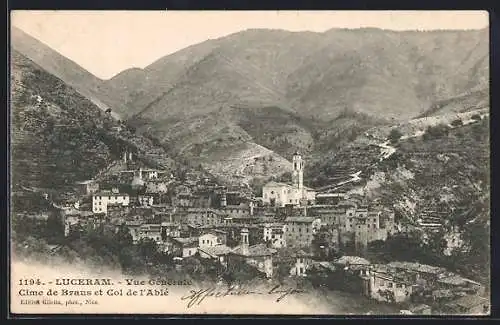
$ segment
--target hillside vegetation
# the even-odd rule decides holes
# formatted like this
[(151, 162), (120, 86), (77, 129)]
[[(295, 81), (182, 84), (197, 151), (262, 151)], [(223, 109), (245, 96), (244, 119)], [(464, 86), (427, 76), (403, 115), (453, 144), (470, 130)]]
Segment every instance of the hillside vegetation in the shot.
[(489, 118), (476, 114), (475, 121), (464, 126), (455, 121), (455, 127), (445, 124), (429, 125), (422, 136), (406, 138), (403, 132), (401, 139), (393, 141), (395, 152), (385, 159), (379, 146), (357, 141), (308, 168), (306, 178), (312, 179), (312, 185), (318, 188), (332, 184), (337, 184), (346, 179), (345, 175), (359, 171), (361, 177), (358, 181), (331, 188), (337, 191), (343, 191), (353, 194), (358, 194), (370, 202), (375, 202), (395, 208), (397, 220), (403, 227), (416, 227), (419, 219), (427, 215), (438, 217), (446, 229), (440, 236), (453, 227), (457, 227), (464, 243), (453, 252), (451, 257), (446, 259), (447, 263), (473, 277), (487, 279), (489, 272), (489, 257), (490, 211), (490, 179)]
[(12, 48), (27, 57), (45, 70), (63, 81), (100, 108), (104, 110), (111, 108), (118, 111), (122, 104), (122, 100), (119, 93), (108, 87), (103, 81), (81, 67), (76, 63), (64, 56), (60, 54), (48, 46), (13, 26), (11, 28), (11, 44)]
[[(161, 141), (185, 147), (184, 154), (192, 153), (189, 148), (195, 144), (207, 147), (224, 146), (235, 138), (253, 142), (274, 151), (287, 159), (294, 150), (311, 154), (338, 148), (351, 141), (368, 129), (385, 124), (389, 125), (425, 114), (439, 115), (441, 110), (445, 113), (464, 111), (483, 105), (488, 86), (488, 39), (486, 30), (462, 32), (395, 32), (372, 29), (360, 30), (334, 30), (323, 33), (295, 33), (283, 31), (249, 30), (199, 44), (165, 57), (140, 72), (136, 69), (123, 73), (107, 82), (120, 85), (120, 90), (133, 89), (133, 94), (123, 96), (128, 99), (130, 122), (140, 130), (146, 129)], [(229, 130), (214, 143), (211, 135), (223, 129)], [(143, 82), (138, 82), (137, 75), (142, 75)], [(458, 108), (456, 102), (465, 103)]]
[[(109, 80), (100, 80), (69, 60), (19, 30), (13, 29), (13, 47), (102, 108), (111, 107), (113, 113), (124, 119), (140, 133), (156, 139), (180, 160), (190, 160), (214, 170), (229, 170), (239, 155), (243, 165), (247, 148), (262, 148), (261, 156), (266, 156), (269, 149), (279, 156), (277, 160), (287, 159), (296, 151), (321, 159), (322, 155), (338, 150), (371, 129), (385, 125), (390, 126), (413, 118), (453, 114), (484, 107), (488, 101), (489, 81), (488, 50), (488, 30), (455, 31), (401, 32), (368, 28), (355, 30), (333, 29), (322, 33), (253, 29), (197, 44), (161, 58), (143, 69), (136, 68), (125, 70)], [(268, 170), (279, 170), (279, 165), (270, 161)], [(231, 155), (219, 154), (230, 148)]]
[(168, 168), (171, 162), (162, 147), (155, 146), (151, 140), (135, 135), (129, 131), (114, 131), (112, 127), (121, 125), (91, 102), (61, 80), (45, 71), (26, 57), (14, 50), (11, 59), (11, 117), (12, 181), (14, 191), (27, 187), (54, 188), (63, 189), (67, 186), (72, 186), (75, 182), (92, 178), (114, 161), (121, 158), (122, 152), (126, 150), (133, 152), (148, 165), (161, 165)]

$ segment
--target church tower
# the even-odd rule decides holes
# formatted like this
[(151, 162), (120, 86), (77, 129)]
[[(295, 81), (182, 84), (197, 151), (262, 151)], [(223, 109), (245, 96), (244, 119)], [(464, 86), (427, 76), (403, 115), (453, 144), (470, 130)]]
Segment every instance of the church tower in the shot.
[(240, 244), (241, 248), (241, 252), (244, 254), (242, 255), (247, 255), (249, 250), (249, 232), (247, 228), (243, 228), (241, 231), (241, 242)]
[(300, 190), (304, 189), (303, 188), (303, 173), (304, 163), (300, 154), (296, 152), (293, 156), (293, 161), (292, 159), (293, 164), (292, 181), (292, 185)]

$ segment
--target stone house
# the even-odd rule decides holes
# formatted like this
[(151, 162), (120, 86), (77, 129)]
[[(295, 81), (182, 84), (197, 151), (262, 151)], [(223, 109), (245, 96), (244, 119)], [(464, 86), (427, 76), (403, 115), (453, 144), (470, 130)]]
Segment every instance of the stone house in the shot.
[(267, 247), (263, 244), (249, 245), (248, 229), (244, 228), (241, 231), (241, 240), (240, 245), (234, 248), (228, 255), (228, 264), (246, 263), (255, 267), (260, 271), (266, 274), (266, 277), (271, 278), (273, 274), (273, 256), (276, 252), (276, 250)]
[(197, 253), (198, 249), (198, 239), (197, 237), (193, 237), (185, 238), (176, 237), (171, 239), (173, 252), (177, 257), (181, 257), (183, 258), (195, 255)]

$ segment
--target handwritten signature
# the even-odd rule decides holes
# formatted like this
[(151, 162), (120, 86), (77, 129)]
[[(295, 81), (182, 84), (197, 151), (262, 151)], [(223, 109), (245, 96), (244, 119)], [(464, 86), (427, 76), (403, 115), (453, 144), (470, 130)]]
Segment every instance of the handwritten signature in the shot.
[(187, 300), (187, 308), (190, 308), (196, 305), (200, 305), (206, 298), (221, 298), (229, 296), (256, 295), (277, 295), (276, 302), (282, 301), (286, 296), (298, 293), (302, 293), (306, 292), (297, 288), (284, 288), (280, 285), (275, 285), (271, 290), (262, 292), (254, 291), (248, 289), (242, 288), (237, 288), (233, 286), (221, 290), (214, 287), (196, 290), (190, 290), (190, 293), (188, 295), (181, 297), (182, 302), (183, 301)]

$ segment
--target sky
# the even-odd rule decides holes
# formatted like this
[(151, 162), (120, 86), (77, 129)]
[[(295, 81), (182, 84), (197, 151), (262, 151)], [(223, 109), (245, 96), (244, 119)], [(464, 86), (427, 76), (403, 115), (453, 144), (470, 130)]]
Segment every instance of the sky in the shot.
[(395, 30), (473, 29), (488, 28), (488, 13), (484, 11), (302, 11), (148, 11), (34, 11), (24, 10), (11, 12), (11, 24), (46, 44), (100, 78), (108, 79), (126, 69), (134, 67), (143, 68), (164, 56), (191, 45), (210, 39), (214, 39), (246, 29), (257, 28), (282, 29), (292, 31), (304, 31), (323, 32), (332, 28), (349, 28), (372, 27)]

